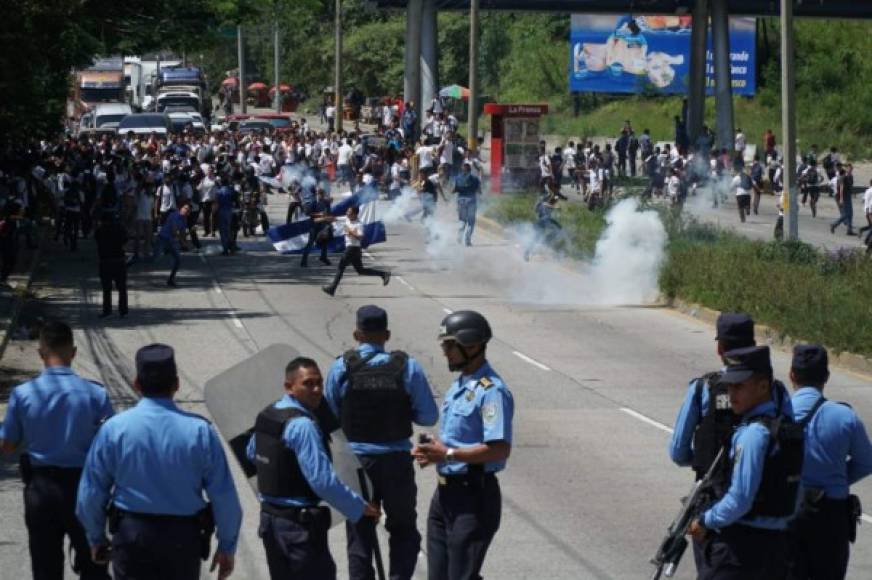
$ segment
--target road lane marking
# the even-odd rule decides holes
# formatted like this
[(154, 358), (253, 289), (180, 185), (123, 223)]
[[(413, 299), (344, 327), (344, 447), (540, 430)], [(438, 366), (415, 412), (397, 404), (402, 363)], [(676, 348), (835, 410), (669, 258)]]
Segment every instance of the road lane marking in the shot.
[(217, 281), (214, 281), (213, 284), (214, 289), (217, 294), (222, 294), (223, 292), (219, 285)]
[(655, 427), (666, 432), (671, 433), (673, 432), (673, 429), (632, 409), (624, 407), (621, 407), (620, 410), (625, 413), (637, 419)]
[(404, 285), (411, 290), (415, 290), (414, 286), (413, 286), (409, 283), (401, 276), (396, 276), (395, 278)]
[(513, 354), (522, 360), (539, 368), (545, 371), (550, 371), (551, 369), (547, 366), (543, 364), (520, 352), (512, 350)]
[(447, 314), (452, 314), (453, 312), (453, 311), (447, 308), (442, 308), (443, 312)]
[(244, 328), (243, 324), (240, 319), (235, 316), (236, 315), (231, 315), (232, 320), (234, 324), (237, 328)]
[(861, 518), (864, 521), (868, 523), (872, 523), (872, 516), (869, 515), (865, 513), (862, 513)]

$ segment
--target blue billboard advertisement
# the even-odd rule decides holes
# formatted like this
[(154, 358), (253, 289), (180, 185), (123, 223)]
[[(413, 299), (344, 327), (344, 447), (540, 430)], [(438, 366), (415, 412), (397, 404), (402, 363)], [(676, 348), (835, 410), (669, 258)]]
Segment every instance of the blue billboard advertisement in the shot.
[[(599, 15), (579, 14), (572, 16), (570, 39), (570, 91), (575, 92), (637, 93), (686, 94), (689, 83), (691, 16), (621, 15)], [(733, 93), (748, 96), (756, 93), (756, 22), (754, 18), (732, 17), (730, 21), (730, 56)], [(706, 83), (709, 93), (713, 93), (714, 81), (713, 57), (710, 33), (706, 61)]]

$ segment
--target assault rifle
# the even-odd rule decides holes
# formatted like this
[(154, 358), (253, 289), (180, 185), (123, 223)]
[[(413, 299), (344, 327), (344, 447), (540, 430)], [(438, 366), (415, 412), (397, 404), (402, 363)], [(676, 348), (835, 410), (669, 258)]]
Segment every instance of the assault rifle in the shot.
[(703, 478), (694, 483), (689, 494), (683, 499), (681, 508), (669, 526), (666, 535), (651, 562), (656, 568), (650, 580), (659, 580), (662, 573), (667, 577), (673, 576), (688, 545), (687, 534), (691, 524), (707, 506), (712, 498), (712, 479), (724, 457), (727, 449), (723, 446)]

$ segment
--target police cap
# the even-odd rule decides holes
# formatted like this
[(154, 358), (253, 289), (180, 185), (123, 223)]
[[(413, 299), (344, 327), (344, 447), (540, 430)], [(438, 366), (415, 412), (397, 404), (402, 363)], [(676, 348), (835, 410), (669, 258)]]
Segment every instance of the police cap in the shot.
[(828, 352), (823, 346), (815, 344), (802, 344), (794, 346), (791, 369), (804, 375), (809, 377), (826, 378), (828, 371)]
[(366, 305), (359, 308), (357, 311), (356, 325), (358, 330), (365, 332), (377, 332), (387, 330), (388, 324), (388, 320), (386, 311), (379, 307), (374, 305)]
[(474, 311), (457, 311), (445, 317), (441, 323), (439, 341), (453, 340), (464, 346), (480, 343), (481, 344), (487, 343), (492, 337), (491, 327), (483, 315)]
[(768, 346), (752, 346), (729, 351), (724, 354), (724, 359), (727, 364), (726, 370), (722, 375), (720, 381), (727, 384), (740, 384), (755, 375), (763, 375), (772, 376), (772, 369), (770, 357), (770, 351)]
[(715, 339), (726, 341), (743, 341), (753, 345), (754, 341), (754, 321), (749, 315), (742, 313), (721, 313), (718, 318), (716, 324), (717, 331)]
[(155, 343), (140, 348), (136, 354), (136, 361), (137, 379), (144, 394), (163, 392), (171, 389), (177, 378), (177, 369), (175, 361), (173, 348), (164, 344)]

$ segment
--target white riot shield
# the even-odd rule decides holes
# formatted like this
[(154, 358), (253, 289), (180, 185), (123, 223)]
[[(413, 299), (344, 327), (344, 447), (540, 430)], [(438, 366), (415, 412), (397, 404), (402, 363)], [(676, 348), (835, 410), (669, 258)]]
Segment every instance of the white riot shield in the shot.
[[(251, 435), (256, 417), (263, 409), (283, 396), (284, 370), (289, 361), (300, 355), (297, 350), (287, 344), (273, 344), (209, 380), (204, 385), (205, 401), (217, 429), (229, 445), (253, 489), (257, 492), (256, 468), (246, 455), (246, 447)], [(317, 415), (322, 429), (331, 430), (331, 450), (334, 468), (340, 480), (357, 493), (361, 494), (360, 474), (365, 473), (350, 447), (327, 403), (323, 401)], [(344, 517), (331, 506), (333, 527), (344, 521)]]

